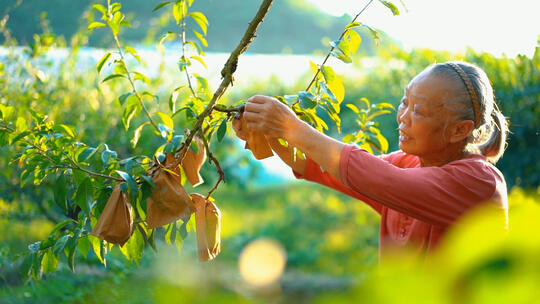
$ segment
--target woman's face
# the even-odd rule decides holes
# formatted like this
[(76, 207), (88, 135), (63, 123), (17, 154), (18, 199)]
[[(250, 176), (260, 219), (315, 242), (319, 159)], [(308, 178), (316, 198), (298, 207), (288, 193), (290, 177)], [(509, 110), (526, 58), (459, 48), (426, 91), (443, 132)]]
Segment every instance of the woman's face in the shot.
[(442, 152), (449, 144), (449, 137), (447, 133), (447, 128), (452, 120), (453, 114), (442, 105), (454, 90), (454, 85), (440, 76), (434, 75), (428, 69), (418, 75), (409, 83), (398, 109), (397, 114), (397, 119), (399, 126), (399, 146), (402, 151), (421, 157), (435, 157)]

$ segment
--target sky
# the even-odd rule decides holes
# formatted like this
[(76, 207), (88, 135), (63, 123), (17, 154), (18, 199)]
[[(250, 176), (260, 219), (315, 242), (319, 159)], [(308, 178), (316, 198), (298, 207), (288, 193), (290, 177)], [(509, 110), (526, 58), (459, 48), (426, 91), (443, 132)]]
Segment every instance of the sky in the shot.
[[(459, 51), (463, 50), (468, 46), (479, 51), (486, 51), (499, 56), (503, 54), (512, 57), (518, 54), (533, 55), (540, 32), (540, 0), (418, 0), (403, 0), (407, 10), (403, 9), (400, 0), (389, 0), (401, 10), (400, 16), (393, 16), (387, 8), (375, 0), (359, 18), (361, 22), (382, 30), (403, 43), (404, 47), (427, 47), (440, 50)], [(338, 16), (345, 14), (355, 16), (369, 0), (307, 0), (322, 10), (330, 14)]]

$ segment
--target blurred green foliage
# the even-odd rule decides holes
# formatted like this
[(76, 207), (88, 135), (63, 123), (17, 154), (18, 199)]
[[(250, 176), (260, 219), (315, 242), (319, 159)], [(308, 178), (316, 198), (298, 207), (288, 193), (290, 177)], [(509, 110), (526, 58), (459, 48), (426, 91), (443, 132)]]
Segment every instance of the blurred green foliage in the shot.
[[(90, 254), (77, 273), (71, 273), (64, 264), (55, 275), (24, 285), (11, 281), (13, 266), (3, 264), (0, 296), (4, 303), (26, 303), (30, 302), (51, 303), (163, 303), (178, 302), (201, 303), (320, 303), (347, 303), (359, 301), (365, 303), (536, 303), (536, 288), (540, 282), (540, 265), (537, 258), (540, 253), (537, 219), (540, 214), (540, 190), (525, 190), (515, 187), (510, 193), (510, 231), (502, 234), (498, 229), (497, 218), (483, 210), (470, 214), (450, 231), (448, 238), (423, 266), (406, 254), (377, 267), (378, 215), (366, 205), (323, 187), (302, 182), (279, 188), (264, 188), (248, 192), (229, 189), (220, 192), (216, 199), (221, 203), (224, 214), (224, 252), (213, 263), (197, 263), (195, 237), (186, 238), (181, 255), (172, 247), (162, 245), (156, 254), (148, 248), (139, 268), (125, 260), (117, 249), (111, 252), (107, 272), (94, 255)], [(287, 267), (278, 284), (256, 289), (243, 280), (238, 271), (237, 260), (244, 245), (261, 237), (275, 239), (283, 245), (288, 255)], [(5, 248), (0, 249), (0, 260), (7, 260)]]

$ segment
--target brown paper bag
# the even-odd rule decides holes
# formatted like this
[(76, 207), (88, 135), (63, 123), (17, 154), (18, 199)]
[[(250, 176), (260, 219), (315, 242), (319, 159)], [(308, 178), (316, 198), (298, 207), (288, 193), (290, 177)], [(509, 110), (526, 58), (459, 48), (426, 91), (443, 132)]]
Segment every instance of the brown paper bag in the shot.
[(182, 185), (180, 176), (173, 174), (161, 169), (160, 168), (152, 178), (158, 189), (152, 189), (152, 196), (147, 199), (147, 220), (148, 228), (154, 228), (168, 224), (182, 218), (186, 218), (193, 212), (194, 208), (193, 203)]
[(250, 149), (255, 157), (255, 158), (259, 160), (264, 159), (270, 157), (274, 155), (270, 145), (266, 139), (263, 133), (256, 131), (250, 131), (247, 126), (247, 122), (244, 118), (242, 112), (239, 117), (241, 121), (241, 129), (244, 130), (247, 134), (245, 149)]
[(198, 149), (198, 153), (195, 153), (188, 148), (184, 158), (181, 163), (183, 169), (189, 182), (191, 183), (193, 187), (197, 186), (203, 183), (204, 181), (199, 172), (202, 166), (206, 160), (206, 154), (205, 147), (202, 141), (197, 137), (192, 138), (197, 143)]
[(120, 244), (122, 247), (131, 235), (133, 227), (132, 208), (128, 200), (127, 194), (123, 193), (120, 188), (120, 184), (117, 184), (114, 189), (101, 214), (96, 224), (91, 233), (93, 235), (110, 243)]
[(195, 208), (196, 231), (198, 250), (198, 255), (199, 261), (208, 261), (213, 259), (221, 252), (221, 241), (220, 237), (221, 223), (221, 214), (217, 206), (212, 202), (208, 200), (202, 195), (197, 193), (191, 194)]

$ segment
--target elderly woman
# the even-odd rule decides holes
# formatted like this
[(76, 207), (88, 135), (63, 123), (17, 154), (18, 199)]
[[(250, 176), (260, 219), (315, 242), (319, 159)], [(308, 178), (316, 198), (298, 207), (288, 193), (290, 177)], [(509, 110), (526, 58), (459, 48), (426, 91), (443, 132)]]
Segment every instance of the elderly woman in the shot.
[[(273, 98), (265, 96), (253, 96), (245, 105), (244, 117), (247, 121), (247, 129), (261, 132), (265, 134), (272, 148), (283, 161), (292, 168), (296, 177), (319, 183), (361, 200), (368, 204), (381, 215), (380, 236), (380, 255), (405, 247), (415, 252), (420, 257), (434, 249), (444, 234), (460, 217), (475, 207), (484, 204), (496, 206), (507, 222), (507, 195), (505, 179), (499, 170), (493, 165), (503, 154), (508, 130), (506, 120), (497, 107), (488, 77), (479, 67), (461, 62), (448, 62), (430, 66), (414, 78), (407, 87), (397, 112), (397, 121), (399, 125), (399, 151), (385, 155), (375, 156), (353, 145), (348, 145), (322, 134), (298, 118), (290, 108)], [(292, 160), (290, 150), (293, 146), (304, 152), (308, 158)], [(241, 128), (239, 121), (235, 120), (233, 125), (239, 138), (246, 139), (246, 130)], [(289, 147), (284, 147), (277, 141), (279, 137), (289, 142)]]

